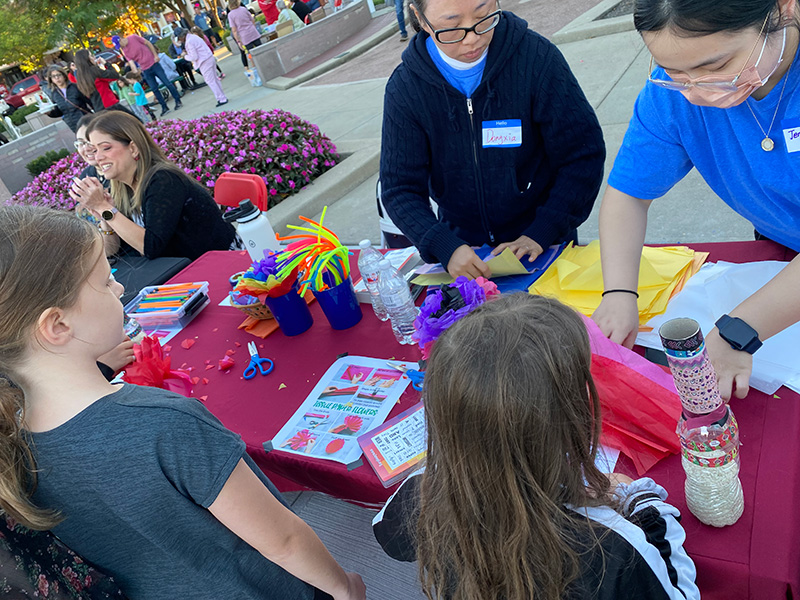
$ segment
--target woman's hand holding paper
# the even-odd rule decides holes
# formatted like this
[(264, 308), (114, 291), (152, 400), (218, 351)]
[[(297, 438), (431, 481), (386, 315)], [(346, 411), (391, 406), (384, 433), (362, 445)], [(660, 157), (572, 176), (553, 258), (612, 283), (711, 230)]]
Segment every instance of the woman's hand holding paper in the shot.
[(473, 249), (466, 244), (458, 247), (452, 255), (447, 265), (447, 271), (454, 279), (460, 276), (464, 276), (470, 279), (475, 279), (482, 276), (488, 279), (491, 277), (491, 271), (487, 264), (479, 258)]
[(517, 259), (521, 260), (524, 256), (529, 255), (528, 262), (532, 262), (543, 252), (543, 248), (535, 241), (527, 236), (521, 235), (517, 240), (500, 244), (491, 252), (492, 256), (498, 255), (507, 248), (511, 249)]

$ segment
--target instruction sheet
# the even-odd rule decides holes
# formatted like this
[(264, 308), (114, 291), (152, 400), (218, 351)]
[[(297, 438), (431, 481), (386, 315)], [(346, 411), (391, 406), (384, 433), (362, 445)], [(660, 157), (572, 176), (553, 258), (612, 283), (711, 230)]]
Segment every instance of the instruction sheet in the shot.
[[(359, 459), (362, 453), (357, 437), (380, 425), (386, 418), (411, 381), (400, 371), (390, 367), (386, 360), (354, 356), (348, 356), (339, 359), (328, 369), (296, 412), (272, 440), (272, 447), (277, 450), (349, 464)], [(417, 363), (392, 361), (392, 363), (412, 369), (417, 368)]]

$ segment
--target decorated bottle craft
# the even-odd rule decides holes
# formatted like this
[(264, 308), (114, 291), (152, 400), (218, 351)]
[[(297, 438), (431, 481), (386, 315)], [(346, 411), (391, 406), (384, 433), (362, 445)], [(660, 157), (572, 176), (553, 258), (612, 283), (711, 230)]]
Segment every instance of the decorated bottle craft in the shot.
[(676, 430), (680, 437), (682, 462), (686, 475), (685, 492), (688, 508), (702, 523), (717, 527), (731, 525), (741, 517), (744, 506), (743, 492), (739, 476), (739, 439), (738, 426), (732, 411), (721, 399), (714, 369), (708, 358), (699, 324), (690, 318), (679, 318), (663, 323), (659, 332), (683, 407), (683, 412)]

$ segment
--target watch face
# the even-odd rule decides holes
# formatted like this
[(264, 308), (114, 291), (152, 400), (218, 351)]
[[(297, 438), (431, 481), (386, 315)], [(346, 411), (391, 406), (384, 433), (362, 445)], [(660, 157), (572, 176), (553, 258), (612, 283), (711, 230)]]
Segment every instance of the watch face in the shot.
[(114, 212), (110, 210), (103, 210), (101, 214), (102, 218), (107, 221), (112, 219), (114, 216)]
[(753, 338), (757, 337), (755, 330), (742, 320), (738, 319), (731, 319), (724, 327), (723, 331), (724, 337), (729, 343), (734, 344), (740, 348), (745, 347)]

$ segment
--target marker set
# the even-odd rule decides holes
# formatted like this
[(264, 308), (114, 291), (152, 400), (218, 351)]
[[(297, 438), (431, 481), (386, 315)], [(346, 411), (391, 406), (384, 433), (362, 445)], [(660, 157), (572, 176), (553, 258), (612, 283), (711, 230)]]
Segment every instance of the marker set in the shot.
[(156, 326), (168, 328), (183, 327), (209, 303), (208, 288), (208, 282), (188, 283), (145, 287), (125, 308), (125, 313), (133, 317), (145, 328)]

